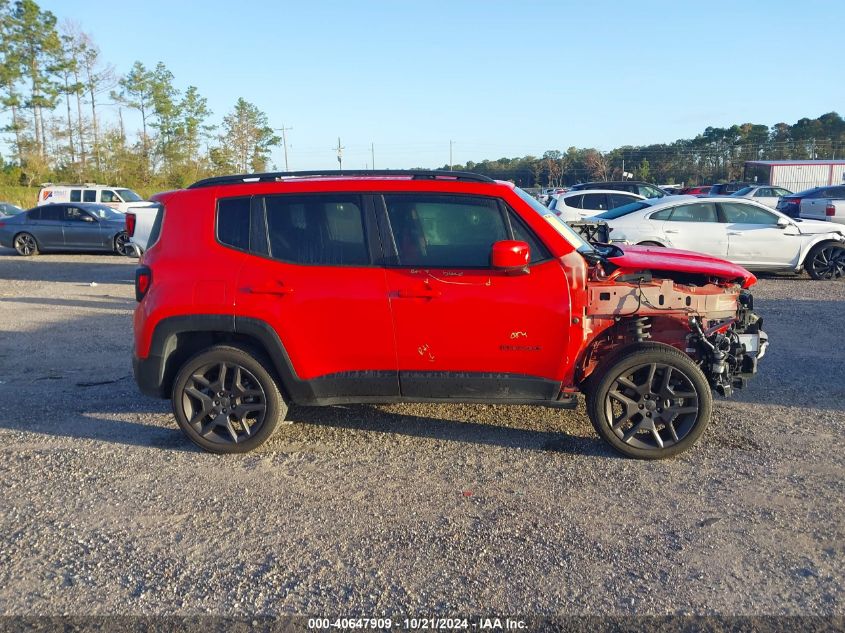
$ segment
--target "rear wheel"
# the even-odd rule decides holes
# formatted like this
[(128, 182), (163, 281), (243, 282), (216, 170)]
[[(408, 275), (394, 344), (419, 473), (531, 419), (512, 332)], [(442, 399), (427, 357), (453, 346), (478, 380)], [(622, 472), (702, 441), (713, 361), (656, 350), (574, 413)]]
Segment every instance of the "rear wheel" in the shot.
[(114, 239), (114, 250), (116, 254), (128, 256), (130, 255), (132, 250), (129, 245), (130, 241), (128, 234), (124, 232), (119, 232)]
[(814, 247), (807, 255), (804, 266), (810, 277), (816, 280), (825, 280), (840, 279), (845, 277), (845, 247), (838, 243), (823, 243)]
[(30, 234), (25, 232), (17, 235), (14, 240), (14, 247), (18, 254), (22, 256), (30, 256), (37, 255), (39, 251), (37, 243), (34, 237)]
[(614, 449), (626, 456), (643, 459), (660, 459), (674, 456), (690, 448), (703, 433), (710, 420), (712, 409), (712, 393), (705, 376), (687, 355), (667, 345), (647, 344), (609, 359), (607, 365), (598, 368), (589, 388), (587, 398), (588, 414), (595, 429)]
[(190, 440), (205, 450), (216, 453), (240, 453), (249, 451), (261, 445), (271, 436), (279, 421), (287, 412), (287, 407), (269, 370), (257, 359), (242, 349), (223, 345), (212, 347), (194, 356), (183, 365), (175, 379), (172, 391), (172, 408), (179, 426)]

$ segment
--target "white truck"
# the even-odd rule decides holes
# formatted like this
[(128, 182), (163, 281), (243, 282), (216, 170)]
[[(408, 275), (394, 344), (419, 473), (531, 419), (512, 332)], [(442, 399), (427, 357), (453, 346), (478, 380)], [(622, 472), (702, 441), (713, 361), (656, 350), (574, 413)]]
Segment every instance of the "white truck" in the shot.
[[(800, 217), (810, 219), (828, 221), (845, 225), (845, 194), (841, 197), (837, 198), (805, 198), (800, 201)], [(845, 190), (845, 187), (840, 188)]]
[(149, 206), (132, 209), (126, 212), (125, 223), (126, 227), (126, 231), (130, 238), (129, 247), (129, 252), (134, 251), (134, 254), (139, 257), (147, 248), (151, 232), (155, 223), (156, 218), (161, 208), (160, 204), (151, 201)]

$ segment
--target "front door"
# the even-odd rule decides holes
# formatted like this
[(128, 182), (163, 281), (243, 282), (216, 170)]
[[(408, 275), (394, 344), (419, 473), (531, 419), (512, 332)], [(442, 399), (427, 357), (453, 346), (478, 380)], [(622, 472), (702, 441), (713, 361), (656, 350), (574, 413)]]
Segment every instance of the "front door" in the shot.
[(67, 206), (64, 209), (64, 216), (62, 224), (64, 236), (64, 245), (69, 248), (90, 249), (98, 249), (103, 247), (103, 238), (99, 222), (92, 215), (77, 207)]
[(783, 228), (777, 224), (779, 216), (774, 213), (751, 204), (739, 202), (726, 203), (720, 202), (720, 208), (729, 237), (728, 257), (731, 261), (752, 269), (773, 269), (797, 266), (802, 242), (800, 233), (793, 223)]
[[(497, 199), (479, 196), (435, 194), (397, 194), (384, 196), (383, 227), (396, 260), (386, 269), (395, 332), (401, 389), (403, 397), (427, 399), (452, 398), (470, 401), (508, 400), (515, 401), (548, 400), (557, 397), (560, 388), (559, 371), (564, 362), (570, 315), (568, 287), (560, 262), (550, 257), (540, 242), (520, 220)], [(506, 238), (527, 241), (533, 252), (528, 273), (505, 273), (489, 267), (492, 243)]]
[[(399, 396), (392, 323), (384, 269), (379, 264), (374, 214), (368, 197), (352, 194), (284, 194), (252, 198), (239, 198), (221, 199), (218, 203), (218, 240), (224, 241), (220, 229), (235, 236), (229, 242), (248, 253), (243, 257), (235, 289), (235, 308), (238, 318), (268, 324), (278, 336), (288, 356), (300, 390), (294, 399), (302, 403), (327, 404), (345, 399), (376, 400)], [(243, 226), (247, 213), (251, 214), (250, 227)]]

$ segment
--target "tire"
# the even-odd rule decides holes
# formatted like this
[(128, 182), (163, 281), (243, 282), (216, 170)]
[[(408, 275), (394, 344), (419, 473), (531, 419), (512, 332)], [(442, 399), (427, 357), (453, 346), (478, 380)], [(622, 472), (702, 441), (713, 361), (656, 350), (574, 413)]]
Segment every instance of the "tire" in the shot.
[[(643, 459), (661, 459), (675, 456), (693, 446), (709, 424), (712, 411), (712, 391), (702, 371), (687, 355), (672, 347), (657, 343), (647, 343), (620, 352), (598, 367), (589, 381), (587, 392), (587, 410), (591, 421), (598, 434), (618, 452), (628, 457)], [(668, 387), (662, 383), (667, 377), (668, 370)]]
[[(180, 369), (174, 382), (171, 395), (173, 412), (180, 428), (191, 441), (206, 451), (223, 454), (248, 452), (263, 444), (272, 434), (279, 422), (287, 413), (287, 406), (269, 369), (264, 363), (244, 350), (236, 347), (219, 345), (207, 349), (191, 357)], [(221, 384), (221, 367), (223, 375)]]
[(129, 235), (125, 232), (120, 232), (113, 238), (113, 249), (116, 254), (126, 256), (130, 256), (131, 247), (129, 247)]
[(659, 247), (663, 248), (664, 246), (662, 244), (652, 241), (644, 241), (639, 243), (636, 245), (645, 246), (652, 246)]
[(39, 254), (39, 249), (36, 239), (30, 233), (22, 232), (15, 236), (14, 241), (14, 247), (18, 254), (22, 256), (34, 256)]
[(845, 278), (845, 246), (835, 242), (825, 242), (817, 245), (811, 249), (804, 261), (804, 268), (813, 280), (832, 280)]

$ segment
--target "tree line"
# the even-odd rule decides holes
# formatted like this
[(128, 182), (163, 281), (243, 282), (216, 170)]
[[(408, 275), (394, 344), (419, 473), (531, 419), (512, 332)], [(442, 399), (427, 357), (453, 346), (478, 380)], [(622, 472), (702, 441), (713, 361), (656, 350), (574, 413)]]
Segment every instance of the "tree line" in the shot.
[(744, 161), (764, 160), (845, 159), (845, 120), (834, 111), (813, 119), (803, 118), (792, 124), (778, 123), (771, 127), (761, 124), (745, 123), (724, 128), (709, 127), (692, 139), (679, 139), (672, 143), (641, 146), (624, 146), (605, 152), (592, 148), (569, 147), (566, 151), (548, 150), (540, 157), (503, 158), (442, 167), (472, 171), (501, 179), (510, 179), (523, 186), (548, 186), (569, 185), (590, 180), (619, 180), (626, 171), (635, 179), (662, 184), (683, 183), (689, 185), (706, 184), (743, 178)]
[[(2, 183), (32, 185), (47, 180), (75, 182), (93, 181), (145, 186), (178, 187), (211, 174), (266, 170), (271, 148), (281, 142), (268, 123), (268, 116), (240, 97), (218, 127), (211, 123), (212, 112), (196, 86), (179, 87), (164, 62), (149, 68), (139, 60), (123, 75), (104, 59), (92, 37), (71, 21), (60, 22), (52, 12), (44, 10), (33, 0), (0, 0), (0, 110), (6, 116), (1, 129), (11, 149), (10, 156), (0, 158)], [(125, 111), (137, 111), (142, 129), (129, 134), (124, 126)], [(103, 117), (103, 108), (117, 106), (118, 119)]]

